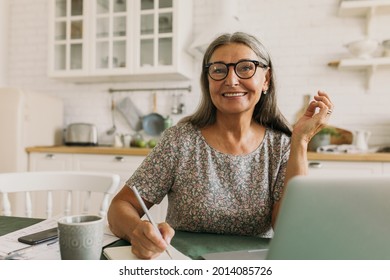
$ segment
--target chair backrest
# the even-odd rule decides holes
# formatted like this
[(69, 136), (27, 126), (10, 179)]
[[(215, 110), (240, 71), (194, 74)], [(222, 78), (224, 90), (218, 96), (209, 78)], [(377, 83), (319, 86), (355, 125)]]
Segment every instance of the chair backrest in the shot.
[[(55, 215), (59, 215), (82, 214), (91, 213), (93, 207), (98, 207), (96, 211), (100, 215), (105, 216), (107, 212), (112, 196), (116, 193), (119, 187), (120, 179), (119, 175), (107, 173), (73, 172), (28, 172), (0, 173), (0, 193), (2, 196), (2, 201), (1, 214), (6, 216), (17, 215), (13, 212), (19, 212), (18, 216), (37, 217), (43, 217), (49, 218)], [(24, 208), (25, 212), (23, 214), (21, 208)]]

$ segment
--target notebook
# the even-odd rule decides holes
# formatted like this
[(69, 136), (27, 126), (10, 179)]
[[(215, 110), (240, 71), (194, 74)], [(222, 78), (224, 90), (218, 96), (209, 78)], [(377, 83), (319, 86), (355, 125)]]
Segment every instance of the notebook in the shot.
[[(139, 258), (134, 255), (131, 250), (131, 246), (120, 246), (116, 247), (110, 247), (104, 248), (103, 253), (105, 255), (107, 259), (112, 260), (139, 260)], [(190, 260), (190, 258), (183, 254), (172, 246), (169, 246), (169, 251), (171, 255), (174, 260)], [(171, 259), (166, 252), (164, 252), (156, 258), (153, 260), (171, 260)]]
[(331, 177), (295, 177), (289, 183), (276, 225), (273, 239), (270, 243), (267, 259), (302, 259), (333, 260), (348, 259), (352, 260), (363, 259), (390, 259), (390, 175), (377, 175), (365, 176), (353, 175), (355, 176)]

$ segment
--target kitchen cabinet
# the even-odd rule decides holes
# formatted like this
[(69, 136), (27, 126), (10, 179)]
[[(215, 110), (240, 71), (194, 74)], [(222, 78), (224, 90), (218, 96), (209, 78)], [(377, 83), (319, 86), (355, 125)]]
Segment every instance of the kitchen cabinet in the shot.
[(89, 9), (84, 5), (89, 1), (79, 0), (59, 0), (55, 1), (49, 1), (49, 17), (50, 21), (49, 28), (49, 76), (53, 77), (80, 76), (87, 74), (88, 66), (88, 39), (87, 35), (89, 31), (85, 13)]
[(73, 154), (73, 169), (76, 170), (83, 171), (106, 172), (114, 173), (120, 175), (121, 179), (121, 185), (124, 185), (125, 181), (131, 176), (144, 159), (144, 156), (133, 156), (111, 155), (93, 155), (77, 154)]
[(383, 163), (383, 174), (386, 175), (390, 175), (390, 163)]
[[(103, 172), (114, 173), (120, 175), (121, 179), (121, 186), (123, 186), (125, 182), (134, 172), (142, 162), (146, 156), (112, 155), (84, 154), (56, 153), (29, 152), (29, 171), (56, 171), (60, 170), (65, 171), (80, 171)], [(151, 213), (157, 222), (165, 221), (167, 205), (167, 197), (158, 205), (154, 205), (151, 209)]]
[(29, 154), (29, 171), (81, 171), (102, 172), (106, 172), (118, 174), (121, 178), (121, 185), (123, 185), (127, 179), (131, 176), (136, 169), (142, 162), (145, 157), (141, 156), (104, 155), (84, 154), (49, 153), (40, 153), (34, 152)]
[(382, 165), (385, 163), (379, 162), (359, 162), (337, 161), (309, 161), (309, 172), (308, 170), (309, 175), (328, 175), (332, 176), (343, 175), (354, 175), (358, 174), (361, 175), (382, 174), (383, 170)]
[(28, 170), (31, 171), (69, 171), (73, 170), (72, 156), (67, 154), (55, 153), (29, 153), (28, 162)]
[[(372, 31), (373, 22), (375, 16), (381, 14), (390, 15), (390, 1), (386, 0), (361, 0), (347, 1), (345, 0), (340, 2), (339, 12), (339, 16), (358, 16), (366, 18), (366, 28), (365, 32), (367, 37), (369, 38)], [(370, 89), (373, 74), (380, 68), (390, 67), (390, 57), (374, 57), (376, 58), (364, 59), (358, 59), (354, 58), (348, 59), (343, 59), (339, 61), (329, 63), (328, 66), (335, 66), (341, 70), (365, 70), (367, 79), (366, 84), (366, 88)]]
[(164, 0), (58, 0), (50, 2), (49, 55), (49, 76), (76, 82), (95, 82), (155, 80), (189, 80), (192, 76), (192, 57), (187, 52), (187, 43), (191, 35), (192, 21), (191, 1)]
[[(112, 155), (95, 155), (77, 154), (73, 154), (73, 169), (81, 171), (106, 172), (114, 173), (120, 175), (121, 179), (121, 186), (123, 186), (129, 177), (134, 173), (145, 157), (143, 156)], [(151, 215), (155, 218), (156, 222), (160, 222), (165, 221), (166, 214), (167, 208), (167, 197), (158, 205), (154, 205), (150, 210)]]

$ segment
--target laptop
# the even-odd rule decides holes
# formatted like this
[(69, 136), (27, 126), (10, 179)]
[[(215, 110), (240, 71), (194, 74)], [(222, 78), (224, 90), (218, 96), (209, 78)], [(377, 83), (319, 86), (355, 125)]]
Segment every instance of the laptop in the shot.
[(247, 250), (204, 254), (205, 259), (231, 260), (250, 259), (288, 260), (293, 259), (300, 260), (383, 259), (390, 259), (390, 176), (382, 175), (358, 176), (349, 176), (328, 177), (320, 176), (298, 176), (290, 180), (281, 207), (275, 229), (275, 233), (268, 250)]
[(275, 228), (275, 233), (270, 245), (267, 259), (329, 260), (390, 259), (390, 175), (378, 175), (364, 176), (354, 175), (339, 177), (295, 177), (289, 183), (286, 193), (285, 199), (282, 203), (278, 219)]

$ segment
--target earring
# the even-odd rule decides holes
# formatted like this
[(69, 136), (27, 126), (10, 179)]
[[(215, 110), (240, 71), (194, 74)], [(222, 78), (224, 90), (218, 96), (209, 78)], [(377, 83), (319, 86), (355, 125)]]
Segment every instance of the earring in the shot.
[(267, 90), (265, 90), (262, 92), (265, 96), (267, 94)]

